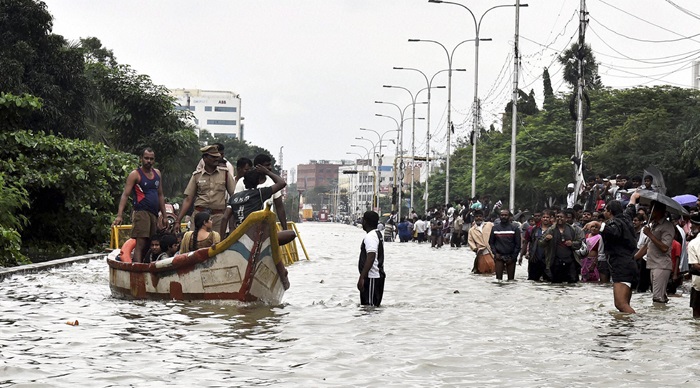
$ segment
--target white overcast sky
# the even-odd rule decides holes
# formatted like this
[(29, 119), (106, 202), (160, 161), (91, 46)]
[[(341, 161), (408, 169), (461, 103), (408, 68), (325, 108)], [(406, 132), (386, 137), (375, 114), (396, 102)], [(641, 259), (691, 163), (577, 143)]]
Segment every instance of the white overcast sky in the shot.
[[(404, 108), (411, 103), (408, 91), (382, 88), (384, 84), (403, 86), (415, 93), (427, 84), (419, 72), (391, 69), (395, 66), (418, 68), (430, 76), (448, 67), (446, 52), (435, 43), (408, 43), (409, 38), (437, 40), (450, 50), (460, 42), (475, 37), (475, 25), (466, 9), (453, 5), (429, 3), (425, 0), (209, 0), (205, 1), (157, 0), (47, 0), (48, 10), (54, 17), (54, 32), (70, 40), (93, 36), (113, 51), (119, 62), (128, 64), (166, 87), (229, 90), (241, 94), (246, 140), (271, 151), (276, 157), (283, 146), (285, 170), (313, 159), (355, 159), (353, 144), (368, 146), (370, 142), (354, 139), (363, 136), (376, 141), (375, 134), (359, 131), (360, 126), (382, 132), (397, 128), (393, 120), (375, 116), (375, 112), (399, 117), (397, 107), (374, 104), (374, 100), (390, 101)], [(644, 85), (668, 84), (691, 87), (691, 61), (700, 55), (700, 22), (700, 3), (696, 0), (588, 0), (590, 22), (586, 37), (597, 55), (604, 85), (618, 88)], [(556, 56), (577, 39), (579, 0), (531, 0), (520, 12), (521, 89), (534, 89), (540, 102), (542, 97), (541, 69), (549, 66), (555, 91), (567, 92)], [(490, 10), (481, 23), (480, 37), (494, 40), (481, 43), (479, 65), (479, 96), (482, 100), (482, 121), (485, 126), (496, 123), (512, 93), (514, 21), (514, 6)], [(464, 68), (468, 71), (453, 73), (452, 91), (453, 115), (457, 136), (466, 136), (471, 129), (471, 106), (474, 88), (474, 43), (468, 41), (455, 51), (452, 68)], [(435, 90), (432, 95), (431, 149), (445, 152), (447, 90)], [(477, 18), (491, 6), (513, 2), (454, 0), (471, 8)], [(425, 155), (426, 121), (417, 121), (415, 134), (416, 154)], [(411, 123), (407, 120), (404, 132), (404, 147), (410, 155)], [(436, 76), (433, 85), (447, 85), (446, 72)], [(416, 117), (425, 117), (425, 106), (418, 106)], [(416, 100), (425, 100), (425, 91)]]

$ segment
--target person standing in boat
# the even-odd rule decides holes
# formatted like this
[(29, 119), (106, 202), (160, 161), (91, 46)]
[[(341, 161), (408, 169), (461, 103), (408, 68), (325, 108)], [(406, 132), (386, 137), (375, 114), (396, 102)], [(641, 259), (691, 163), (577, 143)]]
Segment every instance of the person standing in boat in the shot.
[[(254, 169), (246, 172), (242, 180), (245, 186), (245, 190), (235, 193), (229, 200), (228, 206), (224, 214), (224, 218), (221, 227), (221, 232), (223, 236), (230, 217), (233, 221), (234, 228), (241, 224), (250, 214), (256, 211), (262, 210), (266, 201), (286, 186), (286, 182), (278, 175), (269, 170), (264, 164), (257, 164)], [(296, 236), (293, 230), (282, 230), (277, 233), (278, 244), (281, 246), (293, 241)], [(276, 264), (278, 274), (285, 290), (290, 287), (290, 283), (288, 279), (288, 272), (281, 261)], [(268, 177), (272, 180), (273, 186), (262, 186)]]
[[(253, 170), (247, 172), (243, 179), (245, 190), (238, 192), (231, 197), (227, 208), (224, 213), (224, 222), (222, 222), (220, 231), (222, 236), (225, 234), (225, 228), (229, 218), (233, 217), (233, 223), (235, 228), (239, 225), (252, 213), (263, 209), (265, 202), (286, 186), (287, 184), (280, 176), (274, 173), (262, 164), (258, 164)], [(278, 231), (278, 240), (280, 245), (284, 245), (292, 241), (296, 236), (294, 232), (290, 230)], [(273, 185), (263, 187), (262, 185), (268, 177), (272, 180)]]
[(131, 237), (136, 241), (133, 257), (133, 262), (142, 262), (145, 254), (149, 247), (151, 235), (155, 235), (158, 227), (165, 228), (166, 222), (164, 217), (158, 218), (158, 211), (162, 215), (166, 215), (164, 197), (162, 189), (161, 172), (153, 167), (155, 160), (155, 152), (150, 148), (144, 148), (140, 159), (141, 167), (130, 172), (127, 178), (124, 190), (121, 196), (116, 217), (112, 225), (117, 226), (123, 222), (123, 215), (129, 196), (133, 194), (133, 205)]
[(180, 225), (181, 220), (187, 213), (194, 203), (193, 219), (199, 212), (206, 212), (211, 215), (213, 226), (213, 230), (219, 231), (226, 205), (226, 193), (233, 195), (235, 186), (227, 167), (219, 165), (221, 156), (216, 145), (210, 145), (200, 149), (204, 163), (204, 169), (193, 172), (189, 182), (184, 192), (185, 197), (174, 225)]
[(379, 214), (373, 211), (366, 211), (362, 218), (362, 224), (363, 230), (367, 233), (361, 245), (358, 267), (360, 274), (357, 287), (360, 292), (361, 305), (365, 305), (379, 307), (382, 300), (386, 275), (385, 275), (383, 266), (384, 260), (384, 251), (381, 233), (376, 229), (379, 221)]
[[(281, 190), (280, 190), (273, 193), (272, 197), (272, 201), (274, 205), (273, 210), (277, 215), (281, 226), (283, 230), (287, 230), (288, 228), (285, 209)], [(264, 167), (268, 170), (272, 170), (272, 160), (270, 156), (266, 154), (259, 154), (254, 158), (253, 163), (254, 166), (262, 165)], [(274, 182), (270, 176), (264, 176), (264, 182), (258, 185), (259, 188), (274, 186)], [(248, 189), (243, 181), (239, 179), (236, 183), (235, 188), (235, 193)]]

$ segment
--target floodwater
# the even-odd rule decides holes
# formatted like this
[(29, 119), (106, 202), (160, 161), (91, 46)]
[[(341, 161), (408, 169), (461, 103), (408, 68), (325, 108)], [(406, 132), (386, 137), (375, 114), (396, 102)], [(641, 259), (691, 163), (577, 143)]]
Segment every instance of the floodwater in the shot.
[[(668, 306), (652, 307), (650, 294), (634, 294), (632, 302), (637, 316), (626, 316), (614, 312), (611, 287), (594, 285), (554, 286), (526, 281), (526, 266), (516, 268), (516, 282), (496, 283), (494, 278), (469, 274), (474, 255), (465, 248), (435, 250), (426, 245), (386, 243), (387, 284), (381, 308), (361, 308), (356, 288), (358, 251), (364, 232), (347, 225), (310, 223), (298, 225), (312, 260), (298, 262), (289, 268), (292, 285), (280, 307), (229, 303), (137, 302), (115, 299), (109, 294), (107, 266), (102, 259), (33, 275), (16, 276), (0, 283), (0, 386), (94, 387), (215, 386), (279, 386), (300, 387), (335, 386), (456, 387), (626, 387), (699, 386), (700, 377), (700, 322), (692, 321), (687, 295), (672, 299)], [(65, 324), (77, 320), (78, 327)]]

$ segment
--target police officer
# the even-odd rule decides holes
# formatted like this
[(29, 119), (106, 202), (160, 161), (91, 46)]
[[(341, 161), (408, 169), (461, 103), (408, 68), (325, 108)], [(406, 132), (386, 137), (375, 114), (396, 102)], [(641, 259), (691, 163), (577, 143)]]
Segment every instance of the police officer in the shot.
[(234, 194), (235, 183), (230, 177), (230, 173), (227, 167), (220, 164), (221, 155), (216, 145), (209, 145), (200, 149), (204, 163), (204, 168), (193, 172), (190, 180), (184, 192), (185, 198), (183, 202), (175, 224), (180, 225), (181, 220), (194, 203), (193, 217), (199, 212), (210, 212), (213, 223), (212, 228), (215, 231), (220, 230), (220, 226), (226, 206), (226, 192), (230, 195)]

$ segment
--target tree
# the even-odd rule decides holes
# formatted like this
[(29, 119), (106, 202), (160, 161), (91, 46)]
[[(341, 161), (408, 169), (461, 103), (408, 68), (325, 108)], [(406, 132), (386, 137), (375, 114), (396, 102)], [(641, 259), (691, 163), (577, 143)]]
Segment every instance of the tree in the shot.
[(548, 109), (550, 104), (551, 104), (554, 97), (555, 99), (549, 72), (546, 66), (543, 71), (543, 92), (544, 98), (543, 109)]
[(20, 233), (27, 223), (27, 219), (24, 215), (20, 213), (21, 209), (29, 206), (28, 193), (21, 186), (8, 182), (6, 173), (0, 173), (0, 266), (6, 267), (29, 263), (29, 261), (21, 251), (22, 241)]
[(70, 253), (84, 251), (105, 242), (125, 177), (138, 164), (135, 156), (110, 150), (105, 146), (82, 140), (74, 140), (28, 131), (19, 130), (0, 133), (0, 143), (4, 144), (0, 152), (0, 173), (26, 191), (30, 206), (22, 209), (22, 214), (27, 218), (29, 226), (20, 233), (24, 245), (41, 248), (49, 248), (56, 253)]
[(604, 88), (598, 72), (598, 64), (596, 61), (590, 45), (586, 43), (579, 51), (579, 43), (573, 43), (570, 48), (566, 50), (558, 57), (558, 61), (564, 66), (564, 70), (563, 75), (564, 79), (574, 91), (578, 85), (579, 71), (578, 59), (582, 58), (584, 62), (583, 69), (583, 75), (586, 88), (594, 90)]
[(157, 165), (164, 174), (164, 194), (169, 197), (179, 196), (186, 185), (200, 157), (198, 152), (199, 144), (193, 125), (189, 124), (190, 112), (175, 110), (175, 99), (169, 95), (169, 91), (164, 87), (153, 83), (149, 76), (136, 73), (129, 65), (118, 64), (111, 50), (104, 48), (98, 38), (81, 39), (79, 50), (86, 60), (85, 72), (90, 86), (90, 103), (87, 104), (85, 126), (90, 129), (87, 138), (94, 142), (103, 143), (120, 151), (137, 155), (146, 147), (152, 147), (156, 154)]
[(0, 4), (0, 79), (0, 90), (17, 95), (30, 94), (43, 100), (43, 109), (32, 111), (25, 120), (27, 128), (62, 135), (73, 138), (84, 137), (86, 133), (83, 125), (84, 113), (84, 106), (87, 96), (87, 81), (85, 77), (83, 57), (79, 51), (69, 46), (63, 37), (52, 33), (52, 16), (48, 13), (45, 3), (31, 0), (3, 0)]
[(280, 169), (276, 162), (276, 160), (270, 151), (264, 148), (253, 145), (246, 141), (224, 135), (217, 135), (213, 140), (213, 142), (218, 142), (224, 144), (226, 158), (235, 166), (237, 159), (242, 157), (246, 157), (252, 160), (259, 154), (264, 154), (270, 156), (272, 163), (275, 168), (275, 172), (280, 173)]

